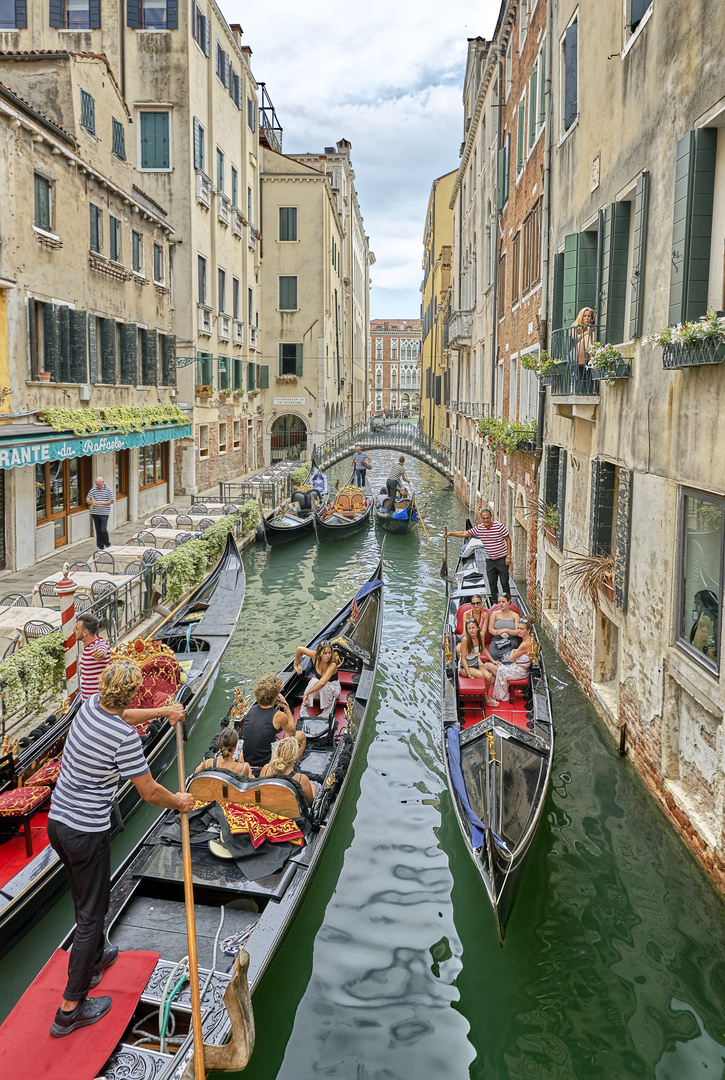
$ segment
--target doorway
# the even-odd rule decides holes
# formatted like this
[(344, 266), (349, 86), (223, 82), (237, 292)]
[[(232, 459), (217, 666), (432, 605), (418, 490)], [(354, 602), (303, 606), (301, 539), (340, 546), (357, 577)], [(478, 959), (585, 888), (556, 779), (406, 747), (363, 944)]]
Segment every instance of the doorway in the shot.
[(307, 448), (307, 429), (304, 420), (300, 417), (293, 414), (285, 414), (274, 419), (271, 429), (271, 463), (285, 459), (299, 460), (302, 454)]
[(90, 479), (90, 457), (43, 463), (35, 466), (36, 509), (36, 525), (44, 524), (52, 521), (54, 528), (54, 545), (56, 549), (68, 543), (69, 515), (86, 509), (85, 497), (91, 486)]

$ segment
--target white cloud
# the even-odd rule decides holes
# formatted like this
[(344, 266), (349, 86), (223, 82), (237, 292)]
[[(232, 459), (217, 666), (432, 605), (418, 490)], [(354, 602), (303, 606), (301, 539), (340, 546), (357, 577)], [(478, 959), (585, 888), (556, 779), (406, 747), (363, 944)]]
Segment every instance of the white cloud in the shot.
[(499, 8), (498, 0), (446, 0), (443, 4), (420, 0), (368, 0), (362, 5), (343, 0), (281, 0), (272, 4), (250, 6), (237, 0), (221, 0), (226, 19), (243, 25), (244, 43), (252, 47), (252, 69), (256, 79), (265, 82), (282, 126), (285, 152), (317, 152), (344, 137), (351, 142), (356, 187), (365, 224), (377, 260), (371, 271), (373, 317), (419, 315), (423, 227), (428, 197), (433, 179), (457, 167), (463, 132), (462, 88), (468, 37), (492, 35)]

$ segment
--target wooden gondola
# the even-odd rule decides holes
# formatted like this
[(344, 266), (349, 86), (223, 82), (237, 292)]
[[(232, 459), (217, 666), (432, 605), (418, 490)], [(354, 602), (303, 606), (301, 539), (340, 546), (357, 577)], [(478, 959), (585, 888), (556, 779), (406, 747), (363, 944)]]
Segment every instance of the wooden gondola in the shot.
[[(454, 810), (469, 854), (481, 876), (495, 914), (501, 945), (524, 873), (525, 866), (542, 812), (550, 777), (554, 740), (549, 693), (542, 655), (537, 646), (529, 678), (520, 684), (510, 684), (510, 703), (501, 703), (497, 707), (485, 705), (483, 680), (465, 678), (458, 671), (455, 648), (463, 629), (463, 616), (474, 595), (479, 592), (489, 610), (496, 600), (487, 595), (484, 548), (465, 540), (450, 589), (443, 640), (441, 708), (443, 755)], [(511, 581), (511, 603), (521, 615), (528, 613), (524, 598), (519, 595)]]
[(373, 500), (372, 493), (367, 483), (363, 489), (353, 484), (354, 470), (347, 484), (337, 492), (334, 501), (324, 503), (317, 508), (314, 515), (314, 526), (316, 535), (319, 542), (350, 536), (359, 531), (371, 520), (373, 509)]
[(408, 489), (409, 495), (406, 506), (397, 511), (391, 510), (389, 498), (383, 498), (382, 493), (375, 499), (375, 520), (386, 533), (401, 534), (413, 531), (419, 522), (419, 514), (412, 489)]
[(314, 530), (314, 508), (327, 497), (329, 487), (326, 474), (312, 460), (307, 480), (303, 488), (296, 489), (268, 519), (262, 512), (262, 526), (267, 543), (272, 544), (287, 542), (302, 536), (312, 534)]
[[(281, 673), (285, 695), (299, 723), (304, 723), (308, 736), (307, 749), (297, 768), (318, 784), (315, 800), (310, 808), (296, 783), (283, 779), (245, 780), (222, 768), (191, 775), (186, 786), (201, 803), (216, 800), (214, 811), (224, 822), (243, 812), (279, 814), (271, 826), (295, 835), (290, 843), (263, 841), (256, 855), (231, 857), (214, 838), (191, 843), (194, 904), (206, 1070), (219, 1068), (217, 1054), (231, 1050), (236, 1039), (243, 1039), (234, 1023), (247, 1004), (239, 983), (239, 969), (247, 969), (248, 985), (253, 993), (288, 932), (331, 837), (334, 823), (351, 783), (353, 764), (363, 739), (378, 663), (383, 619), (382, 555), (373, 575), (308, 645), (331, 639), (339, 660), (339, 678), (343, 692), (328, 718), (315, 715), (299, 721), (300, 704), (309, 676), (296, 674), (291, 661)], [(144, 975), (132, 1019), (114, 1020), (114, 1007), (98, 1026), (116, 1024), (108, 1042), (110, 1058), (86, 1063), (86, 1048), (76, 1035), (78, 1052), (84, 1052), (84, 1076), (120, 1080), (128, 1076), (180, 1080), (193, 1054), (189, 1020), (190, 989), (181, 979), (179, 996), (169, 1006), (179, 1043), (162, 1052), (158, 1037), (163, 990), (177, 982), (169, 977), (188, 952), (184, 924), (183, 853), (174, 833), (178, 831), (178, 814), (165, 810), (113, 877), (110, 909), (107, 922), (109, 937), (121, 950), (119, 967), (127, 950), (151, 950), (150, 977)], [(22, 1037), (32, 1040), (35, 1028), (46, 1031), (52, 1017), (37, 1014), (28, 1004), (32, 996), (31, 986), (13, 1012), (24, 1017), (28, 1013), (32, 1026)], [(114, 993), (112, 967), (95, 993)], [(255, 860), (272, 859), (276, 866), (254, 865)], [(155, 1041), (133, 1031), (156, 1031)], [(4, 1029), (0, 1029), (0, 1059), (4, 1050)], [(61, 945), (66, 950), (72, 943), (72, 932)], [(57, 966), (64, 969), (64, 958), (55, 956)], [(223, 825), (217, 834), (227, 841)]]
[[(171, 685), (171, 693), (185, 705), (185, 732), (190, 733), (209, 699), (218, 666), (236, 628), (244, 598), (246, 582), (242, 560), (230, 532), (222, 558), (207, 579), (173, 611), (151, 637), (151, 642), (160, 642), (169, 649), (185, 673), (186, 681), (176, 690)], [(0, 869), (0, 956), (9, 950), (35, 923), (67, 887), (65, 874), (58, 858), (48, 843), (46, 831), (47, 808), (32, 819), (32, 854), (28, 857), (22, 835), (11, 835), (0, 846), (0, 855), (4, 856)], [(78, 694), (69, 711), (20, 758), (15, 772), (23, 783), (61, 754), (65, 736), (81, 702)], [(165, 771), (175, 756), (174, 730), (166, 719), (158, 719), (139, 729), (151, 774), (156, 778)], [(117, 830), (142, 802), (136, 788), (129, 780), (120, 787), (118, 797), (119, 814), (113, 826)], [(161, 702), (147, 699), (134, 704), (145, 707)]]

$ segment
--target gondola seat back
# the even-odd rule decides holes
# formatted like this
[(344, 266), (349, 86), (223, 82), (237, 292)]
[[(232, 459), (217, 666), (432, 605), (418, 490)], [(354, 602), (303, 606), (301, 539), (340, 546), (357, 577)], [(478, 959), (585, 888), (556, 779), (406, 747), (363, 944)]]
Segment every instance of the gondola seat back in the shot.
[(223, 806), (229, 803), (263, 809), (283, 817), (297, 820), (307, 818), (308, 811), (295, 785), (284, 778), (274, 777), (246, 780), (225, 770), (208, 769), (194, 775), (187, 785), (187, 790), (200, 802), (217, 802)]

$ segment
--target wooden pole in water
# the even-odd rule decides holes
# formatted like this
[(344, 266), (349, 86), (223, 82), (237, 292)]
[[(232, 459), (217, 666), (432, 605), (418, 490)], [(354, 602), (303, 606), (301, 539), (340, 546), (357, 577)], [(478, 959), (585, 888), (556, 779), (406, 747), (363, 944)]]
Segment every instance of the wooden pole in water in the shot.
[(413, 504), (423, 528), (425, 535), (427, 540), (430, 541), (430, 538), (426, 528), (424, 520), (418, 508), (417, 502), (413, 494)]
[[(192, 874), (188, 813), (180, 812), (180, 818), (188, 947), (190, 988), (192, 1011), (192, 1024), (195, 1074), (196, 1080), (204, 1080), (205, 1072), (200, 992), (199, 985)], [(176, 736), (178, 771), (178, 790), (184, 792), (186, 784), (183, 737), (183, 722), (176, 724)]]

